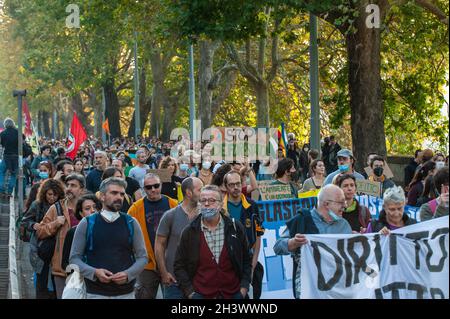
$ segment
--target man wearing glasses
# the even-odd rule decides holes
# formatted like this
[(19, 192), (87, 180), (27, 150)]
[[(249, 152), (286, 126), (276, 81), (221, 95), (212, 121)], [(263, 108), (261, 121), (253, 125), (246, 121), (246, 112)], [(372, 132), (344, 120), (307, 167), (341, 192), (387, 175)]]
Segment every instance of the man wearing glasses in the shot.
[(243, 299), (247, 294), (251, 278), (251, 260), (247, 238), (244, 227), (238, 220), (226, 216), (222, 210), (223, 201), (221, 189), (214, 185), (209, 185), (202, 188), (200, 195), (200, 215), (193, 220), (182, 232), (180, 243), (177, 249), (174, 266), (175, 276), (185, 297), (191, 299)]
[(161, 182), (159, 176), (152, 174), (148, 174), (144, 176), (143, 186), (146, 196), (135, 202), (129, 209), (128, 214), (137, 219), (143, 232), (146, 247), (148, 255), (148, 263), (145, 267), (145, 269), (139, 276), (137, 280), (136, 295), (136, 299), (155, 299), (161, 282), (161, 277), (157, 268), (156, 260), (154, 252), (156, 234), (159, 223), (164, 213), (178, 205), (177, 201), (161, 194)]
[(350, 225), (345, 219), (341, 217), (347, 205), (343, 191), (336, 185), (330, 184), (321, 188), (318, 197), (318, 207), (310, 210), (306, 209), (302, 209), (296, 215), (286, 222), (287, 227), (275, 244), (274, 249), (275, 253), (279, 255), (286, 255), (291, 254), (294, 259), (293, 276), (293, 286), (295, 298), (300, 298), (300, 247), (308, 242), (306, 238), (305, 234), (352, 234), (352, 230)]
[(224, 176), (224, 184), (227, 190), (227, 194), (224, 199), (224, 203), (223, 208), (228, 216), (240, 221), (244, 225), (252, 256), (252, 277), (253, 299), (259, 299), (262, 291), (262, 282), (264, 271), (263, 266), (258, 261), (261, 244), (261, 237), (264, 233), (264, 229), (261, 222), (258, 207), (256, 203), (242, 193), (242, 188), (241, 175), (235, 171), (231, 171)]

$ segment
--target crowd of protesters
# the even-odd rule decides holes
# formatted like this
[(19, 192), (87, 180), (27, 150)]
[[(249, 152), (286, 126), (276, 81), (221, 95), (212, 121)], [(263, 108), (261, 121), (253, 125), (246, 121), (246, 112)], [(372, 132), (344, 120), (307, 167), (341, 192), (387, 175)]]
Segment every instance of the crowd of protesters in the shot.
[[(208, 153), (198, 153), (182, 147), (172, 150), (176, 141), (164, 142), (156, 138), (116, 138), (109, 146), (92, 137), (85, 142), (74, 159), (67, 157), (65, 141), (40, 138), (39, 154), (28, 153), (24, 156), (25, 184), (29, 185), (20, 230), (21, 239), (30, 242), (30, 260), (35, 273), (36, 298), (61, 298), (64, 290), (67, 264), (75, 264), (85, 279), (88, 298), (131, 299), (154, 299), (161, 287), (163, 297), (169, 299), (235, 298), (261, 298), (264, 268), (258, 261), (264, 227), (252, 195), (258, 190), (258, 182), (270, 180), (270, 184), (289, 185), (293, 199), (303, 192), (319, 191), (317, 208), (303, 209), (287, 223), (286, 230), (276, 243), (274, 249), (277, 254), (290, 254), (294, 256), (293, 295), (300, 298), (299, 247), (307, 242), (305, 234), (345, 234), (378, 232), (385, 233), (417, 222), (404, 213), (405, 204), (420, 207), (421, 221), (449, 214), (449, 192), (448, 157), (428, 149), (418, 151), (405, 169), (405, 188), (398, 187), (386, 174), (387, 163), (385, 158), (375, 153), (369, 154), (367, 161), (368, 169), (361, 173), (356, 171), (355, 158), (351, 150), (341, 147), (333, 136), (325, 138), (320, 152), (305, 145), (300, 149), (294, 135), (289, 133), (287, 150), (278, 149), (278, 161), (249, 163), (245, 160), (232, 162), (214, 161)], [(17, 130), (12, 120), (7, 119), (0, 140), (4, 152), (0, 167), (0, 192), (7, 197), (16, 185), (17, 161)], [(371, 218), (370, 210), (356, 200), (357, 181), (363, 179), (380, 182), (384, 207), (376, 220)], [(4, 186), (7, 171), (9, 175), (8, 187)], [(164, 170), (167, 176), (157, 175)]]

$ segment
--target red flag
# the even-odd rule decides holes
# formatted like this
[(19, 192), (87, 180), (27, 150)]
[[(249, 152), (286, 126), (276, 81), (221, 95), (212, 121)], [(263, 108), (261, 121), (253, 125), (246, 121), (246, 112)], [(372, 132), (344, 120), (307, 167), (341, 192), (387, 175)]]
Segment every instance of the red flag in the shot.
[(32, 136), (33, 132), (32, 128), (31, 127), (31, 117), (27, 103), (25, 99), (23, 99), (23, 104), (22, 106), (24, 115), (25, 115), (24, 119), (25, 127), (24, 132), (25, 136)]
[(67, 156), (73, 160), (76, 157), (79, 146), (87, 139), (87, 135), (83, 127), (76, 114), (75, 112), (74, 114), (71, 126), (69, 133), (69, 142), (67, 152), (66, 151)]

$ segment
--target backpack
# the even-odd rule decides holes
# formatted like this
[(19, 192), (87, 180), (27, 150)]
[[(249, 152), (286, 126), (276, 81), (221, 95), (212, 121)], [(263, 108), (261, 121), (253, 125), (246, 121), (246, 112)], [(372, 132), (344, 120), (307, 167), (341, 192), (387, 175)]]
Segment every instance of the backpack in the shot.
[[(58, 235), (54, 234), (56, 235), (38, 241), (38, 245), (37, 252), (38, 256), (46, 263), (50, 262), (53, 256), (56, 244), (56, 236)], [(61, 204), (58, 200), (55, 204), (55, 205), (57, 212), (57, 216), (63, 216), (63, 213)]]
[[(96, 222), (99, 217), (100, 213), (95, 213), (86, 217), (87, 222), (86, 239), (86, 243), (84, 257), (84, 261), (87, 262), (87, 251), (93, 251), (93, 233), (94, 227)], [(129, 232), (128, 242), (131, 248), (133, 246), (134, 230), (133, 217), (127, 214), (120, 212), (120, 218), (124, 218)], [(134, 254), (132, 255), (133, 261), (135, 260)]]

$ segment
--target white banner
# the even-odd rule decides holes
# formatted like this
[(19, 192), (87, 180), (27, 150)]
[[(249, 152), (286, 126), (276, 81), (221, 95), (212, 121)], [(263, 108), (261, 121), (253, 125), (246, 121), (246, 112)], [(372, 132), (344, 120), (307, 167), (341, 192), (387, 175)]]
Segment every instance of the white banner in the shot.
[(399, 229), (386, 236), (377, 233), (364, 235), (307, 235), (308, 244), (303, 246), (301, 252), (301, 299), (329, 299), (333, 298), (346, 299), (449, 299), (449, 217), (446, 216)]

